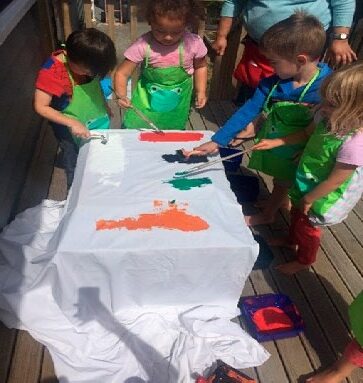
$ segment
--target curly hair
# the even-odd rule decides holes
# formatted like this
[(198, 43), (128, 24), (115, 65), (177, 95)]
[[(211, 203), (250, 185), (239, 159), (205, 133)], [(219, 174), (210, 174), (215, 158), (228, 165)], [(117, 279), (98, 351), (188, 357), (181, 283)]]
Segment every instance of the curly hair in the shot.
[(194, 25), (200, 20), (204, 20), (205, 15), (204, 11), (204, 7), (202, 7), (198, 0), (149, 0), (146, 6), (146, 18), (148, 22), (155, 21), (155, 18), (159, 16), (165, 16), (176, 19), (181, 19), (185, 20), (186, 24)]
[(327, 77), (322, 83), (320, 91), (322, 99), (322, 104), (326, 103), (334, 109), (328, 118), (329, 124), (329, 131), (333, 134), (340, 136), (344, 136), (353, 133), (358, 130), (363, 128), (363, 62), (358, 62), (350, 65), (344, 66)]

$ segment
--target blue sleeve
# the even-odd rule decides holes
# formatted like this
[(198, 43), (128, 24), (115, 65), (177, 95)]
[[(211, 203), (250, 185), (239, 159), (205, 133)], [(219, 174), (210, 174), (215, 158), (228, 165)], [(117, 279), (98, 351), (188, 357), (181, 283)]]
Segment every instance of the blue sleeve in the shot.
[(264, 103), (269, 92), (272, 86), (273, 82), (271, 80), (276, 77), (274, 76), (261, 81), (252, 98), (245, 103), (221, 128), (218, 132), (213, 135), (211, 139), (218, 144), (222, 146), (226, 146), (235, 136), (236, 134), (245, 129), (248, 124), (252, 121), (262, 112)]
[(223, 17), (237, 17), (241, 14), (242, 10), (242, 1), (244, 0), (225, 0), (222, 7), (220, 16)]
[(331, 9), (332, 15), (332, 27), (351, 27), (355, 10), (356, 3), (355, 0), (330, 0)]

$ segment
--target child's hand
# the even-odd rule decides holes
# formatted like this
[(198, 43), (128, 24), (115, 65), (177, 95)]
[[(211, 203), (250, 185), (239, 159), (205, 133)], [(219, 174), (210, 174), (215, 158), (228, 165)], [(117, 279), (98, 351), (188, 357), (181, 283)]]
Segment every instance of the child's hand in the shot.
[(196, 94), (195, 106), (198, 110), (199, 109), (204, 107), (207, 101), (207, 97), (205, 93), (198, 93), (200, 94)]
[(129, 98), (125, 96), (118, 98), (118, 105), (123, 108), (127, 108), (131, 107), (131, 102)]
[(203, 144), (197, 147), (190, 151), (183, 149), (182, 150), (183, 155), (187, 158), (188, 158), (193, 155), (202, 156), (202, 155), (215, 154), (218, 152), (218, 144), (212, 141)]
[(252, 147), (252, 150), (269, 150), (279, 146), (283, 145), (283, 144), (280, 139), (262, 139), (261, 141), (256, 144)]
[(72, 120), (72, 122), (68, 124), (70, 131), (73, 136), (81, 138), (86, 139), (90, 137), (90, 133), (86, 126), (81, 123), (80, 121), (76, 120)]
[(303, 214), (307, 215), (312, 206), (313, 202), (308, 199), (307, 195), (306, 195), (301, 199), (300, 204), (300, 208), (303, 213)]

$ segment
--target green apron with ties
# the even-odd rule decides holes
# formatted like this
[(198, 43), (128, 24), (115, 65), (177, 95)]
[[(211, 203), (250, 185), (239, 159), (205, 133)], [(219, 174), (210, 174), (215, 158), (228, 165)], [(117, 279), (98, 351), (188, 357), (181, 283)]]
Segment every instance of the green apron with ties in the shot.
[[(110, 124), (110, 120), (106, 109), (104, 96), (100, 84), (99, 78), (97, 77), (93, 79), (89, 82), (84, 84), (75, 84), (73, 77), (67, 64), (65, 64), (71, 81), (73, 90), (72, 97), (69, 104), (62, 112), (66, 116), (76, 119), (85, 125), (89, 130), (96, 129), (108, 129)], [(73, 137), (76, 143), (80, 145), (81, 138)]]
[(363, 290), (355, 299), (350, 306), (348, 312), (350, 321), (351, 329), (355, 338), (361, 347), (363, 348)]
[[(318, 70), (304, 88), (297, 102), (285, 101), (279, 101), (270, 105), (273, 94), (280, 82), (279, 80), (271, 90), (265, 102), (263, 109), (266, 119), (256, 137), (256, 143), (263, 139), (271, 139), (283, 137), (297, 132), (307, 127), (312, 120), (312, 114), (308, 105), (303, 103), (303, 98), (319, 75), (320, 71)], [(251, 156), (248, 167), (254, 169), (261, 171), (274, 177), (279, 180), (290, 181), (294, 180), (299, 157), (304, 147), (304, 144), (297, 144), (283, 146), (264, 151), (254, 151)]]
[[(292, 203), (297, 207), (301, 198), (312, 190), (323, 181), (327, 179), (336, 164), (336, 159), (340, 148), (347, 137), (339, 137), (328, 132), (324, 121), (320, 121), (314, 131), (305, 147), (304, 151), (299, 163), (296, 174), (295, 182), (289, 193)], [(312, 214), (323, 217), (328, 210), (341, 199), (344, 193), (351, 181), (351, 177), (335, 190), (315, 201), (310, 210), (310, 214)]]
[[(184, 130), (189, 115), (193, 89), (193, 76), (187, 73), (183, 66), (184, 60), (184, 43), (181, 41), (178, 48), (179, 56), (179, 65), (162, 68), (158, 68), (151, 67), (149, 62), (151, 53), (151, 48), (149, 43), (147, 47), (145, 60), (138, 83), (132, 95), (131, 101), (134, 106), (141, 111), (159, 128), (165, 130), (171, 129)], [(123, 124), (125, 128), (130, 129), (150, 128), (148, 124), (144, 121), (130, 108), (126, 110)]]

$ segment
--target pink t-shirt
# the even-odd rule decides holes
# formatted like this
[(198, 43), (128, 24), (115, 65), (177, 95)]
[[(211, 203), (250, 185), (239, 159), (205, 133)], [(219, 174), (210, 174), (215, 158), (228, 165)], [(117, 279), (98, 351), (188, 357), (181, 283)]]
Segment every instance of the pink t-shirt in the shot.
[(341, 146), (337, 156), (337, 162), (353, 165), (359, 166), (363, 166), (363, 131), (358, 131), (357, 133), (347, 138)]
[[(179, 65), (179, 43), (170, 46), (166, 46), (158, 43), (152, 36), (150, 31), (139, 38), (130, 46), (127, 49), (124, 53), (125, 58), (135, 63), (140, 64), (145, 59), (147, 46), (150, 43), (151, 50), (150, 54), (149, 63), (152, 67), (162, 67), (175, 66)], [(206, 56), (207, 52), (207, 49), (202, 39), (197, 35), (186, 31), (183, 36), (184, 48), (184, 67), (187, 73), (191, 75), (194, 73), (194, 68), (193, 63), (194, 59), (200, 59)]]

